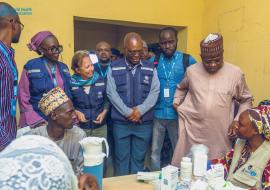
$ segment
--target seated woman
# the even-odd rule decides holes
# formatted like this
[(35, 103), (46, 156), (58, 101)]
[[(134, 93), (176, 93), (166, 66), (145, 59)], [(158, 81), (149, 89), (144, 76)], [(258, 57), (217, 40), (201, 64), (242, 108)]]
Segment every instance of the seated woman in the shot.
[(19, 92), (18, 96), (20, 111), (20, 117), (19, 126), (22, 127), (29, 126), (34, 128), (41, 125), (47, 121), (47, 117), (42, 113), (38, 107), (38, 103), (42, 97), (43, 94), (48, 92), (52, 89), (57, 86), (61, 87), (71, 99), (70, 82), (71, 78), (68, 67), (63, 63), (59, 61), (59, 56), (63, 49), (63, 48), (59, 43), (55, 35), (48, 31), (42, 31), (33, 36), (30, 43), (28, 45), (29, 49), (36, 52), (40, 57), (30, 60), (25, 64), (21, 77), (19, 85)]
[(87, 136), (107, 137), (107, 127), (105, 117), (109, 108), (109, 103), (106, 96), (106, 87), (104, 79), (98, 73), (94, 71), (94, 67), (89, 57), (89, 53), (86, 51), (77, 51), (73, 57), (72, 62), (72, 69), (75, 73), (72, 77), (72, 89), (71, 91), (73, 99), (73, 103), (76, 110), (77, 115), (80, 122), (80, 127), (85, 131)]
[(89, 187), (93, 190), (98, 190), (98, 186), (95, 177), (85, 174), (78, 176), (79, 180), (79, 183), (73, 171), (70, 163), (63, 151), (53, 142), (47, 138), (35, 135), (27, 135), (14, 140), (9, 146), (0, 153), (0, 166), (1, 170), (0, 175), (0, 185), (1, 189), (17, 190), (18, 189), (24, 190), (41, 189), (76, 190), (81, 189), (79, 190), (89, 189)]
[(261, 105), (256, 108), (249, 109), (241, 114), (239, 118), (239, 122), (234, 129), (236, 134), (238, 138), (235, 144), (233, 149), (222, 159), (218, 159), (212, 160), (212, 164), (221, 163), (225, 166), (225, 179), (231, 182), (235, 185), (247, 189), (259, 189), (270, 190), (270, 141), (270, 106), (266, 105)]

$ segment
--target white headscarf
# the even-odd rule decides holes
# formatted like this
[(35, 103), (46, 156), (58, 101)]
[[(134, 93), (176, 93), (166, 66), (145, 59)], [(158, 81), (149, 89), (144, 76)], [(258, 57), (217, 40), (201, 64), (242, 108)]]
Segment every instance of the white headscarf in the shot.
[(77, 178), (74, 173), (71, 165), (68, 159), (62, 150), (53, 142), (45, 137), (33, 135), (28, 135), (19, 138), (15, 140), (7, 147), (0, 154), (0, 190), (13, 190), (17, 189), (26, 190), (77, 190), (78, 188)]

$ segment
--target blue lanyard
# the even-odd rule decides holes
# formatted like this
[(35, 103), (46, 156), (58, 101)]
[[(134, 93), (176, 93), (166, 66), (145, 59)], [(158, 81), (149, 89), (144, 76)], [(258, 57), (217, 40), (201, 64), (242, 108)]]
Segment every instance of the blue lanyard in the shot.
[(51, 69), (49, 68), (48, 63), (44, 58), (44, 60), (45, 64), (48, 70), (52, 70), (51, 71), (52, 78), (53, 80), (53, 84), (55, 88), (58, 84), (57, 83), (57, 82), (55, 74), (55, 65), (52, 66)]
[(17, 70), (14, 65), (12, 60), (10, 58), (7, 52), (4, 48), (4, 46), (3, 48), (1, 43), (0, 45), (0, 49), (3, 53), (7, 60), (12, 71), (13, 76), (14, 80), (14, 82), (13, 93), (15, 98), (17, 97), (18, 89), (18, 74)]
[(109, 66), (107, 68), (104, 74), (102, 70), (102, 69), (99, 63), (97, 63), (100, 71), (100, 73), (102, 77), (102, 78), (106, 78), (108, 72)]
[[(165, 77), (167, 81), (168, 82), (170, 78), (172, 72), (175, 65), (176, 61), (174, 61), (171, 68), (170, 72), (169, 72), (167, 76), (167, 74), (164, 62), (162, 62), (162, 66), (164, 71)], [(163, 59), (164, 61), (164, 58)]]

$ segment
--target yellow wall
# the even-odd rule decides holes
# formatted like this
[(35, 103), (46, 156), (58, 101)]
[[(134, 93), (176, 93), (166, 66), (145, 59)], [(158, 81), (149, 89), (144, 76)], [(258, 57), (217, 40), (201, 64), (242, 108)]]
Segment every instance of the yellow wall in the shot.
[(105, 19), (115, 21), (124, 21), (151, 24), (163, 25), (186, 26), (187, 28), (180, 31), (179, 49), (185, 50), (195, 56), (199, 61), (199, 43), (202, 38), (210, 32), (219, 32), (224, 36), (225, 56), (225, 60), (237, 65), (245, 72), (248, 84), (255, 97), (255, 102), (270, 97), (270, 77), (266, 76), (270, 73), (270, 67), (268, 61), (270, 58), (270, 14), (268, 10), (270, 4), (270, 0), (262, 0), (258, 1), (252, 0), (173, 0), (166, 1), (156, 0), (135, 0), (137, 1), (117, 0), (112, 1), (106, 0), (75, 0), (77, 1), (51, 0), (44, 1), (38, 0), (10, 0), (7, 2), (17, 8), (32, 8), (32, 15), (21, 15), (21, 20), (25, 24), (25, 28), (22, 34), (20, 44), (14, 46), (16, 50), (16, 58), (20, 73), (27, 60), (36, 56), (33, 52), (29, 52), (26, 46), (32, 35), (41, 30), (51, 30), (58, 36), (60, 43), (64, 45), (63, 61), (69, 65), (74, 51), (74, 25), (73, 20), (74, 16), (95, 19)]
[(225, 60), (237, 65), (244, 71), (247, 79), (248, 85), (255, 97), (255, 104), (257, 104), (260, 100), (265, 99), (270, 97), (270, 41), (270, 15), (269, 10), (270, 4), (270, 0), (217, 0), (205, 0), (205, 10), (203, 18), (204, 22), (203, 27), (203, 34), (205, 35), (210, 32), (219, 32), (224, 36), (225, 56)]
[(187, 42), (187, 45), (181, 43), (179, 48), (184, 49), (198, 57), (199, 51), (198, 42), (200, 41), (202, 33), (202, 21), (201, 16), (203, 13), (203, 0), (171, 0), (167, 1), (155, 0), (138, 0), (134, 1), (120, 0), (115, 0), (111, 1), (107, 0), (78, 0), (74, 1), (58, 0), (48, 0), (44, 1), (38, 0), (9, 0), (8, 3), (17, 8), (32, 8), (32, 15), (21, 15), (22, 23), (26, 26), (22, 34), (20, 43), (17, 45), (13, 45), (16, 50), (16, 59), (18, 66), (20, 72), (27, 60), (36, 56), (33, 52), (29, 52), (26, 46), (32, 36), (37, 32), (41, 30), (50, 30), (54, 32), (58, 38), (60, 42), (64, 47), (63, 57), (63, 61), (69, 65), (74, 51), (74, 28), (73, 17), (75, 16), (79, 17), (126, 21), (163, 25), (187, 26), (187, 30), (180, 32), (180, 37), (187, 36), (187, 39), (181, 39), (180, 42)]
[(144, 40), (148, 43), (154, 43), (158, 42), (158, 37), (159, 31), (160, 29), (151, 28), (137, 27), (133, 27), (120, 25), (108, 24), (86, 21), (75, 21), (75, 34), (74, 38), (75, 38), (74, 48), (75, 50), (84, 49), (91, 50), (95, 50), (96, 44), (100, 41), (104, 41), (108, 42), (111, 46), (120, 50), (121, 51), (123, 51), (123, 39), (126, 33), (130, 32), (134, 32), (139, 33)]
[(64, 62), (68, 65), (70, 65), (74, 50), (74, 16), (95, 19), (104, 19), (116, 21), (124, 21), (150, 24), (180, 26), (185, 26), (187, 28), (179, 32), (179, 49), (184, 50), (198, 58), (199, 58), (199, 48), (198, 44), (202, 35), (202, 19), (204, 0), (170, 0), (168, 1), (156, 0), (79, 0), (74, 1), (61, 0), (8, 0), (7, 2), (16, 8), (32, 8), (32, 15), (21, 15), (20, 18), (25, 27), (22, 33), (20, 43), (12, 46), (15, 48), (16, 52), (15, 58), (18, 66), (19, 73), (21, 73), (23, 66), (28, 60), (37, 56), (34, 52), (30, 52), (26, 46), (32, 36), (39, 31), (44, 30), (50, 30), (57, 36), (64, 49), (62, 56)]

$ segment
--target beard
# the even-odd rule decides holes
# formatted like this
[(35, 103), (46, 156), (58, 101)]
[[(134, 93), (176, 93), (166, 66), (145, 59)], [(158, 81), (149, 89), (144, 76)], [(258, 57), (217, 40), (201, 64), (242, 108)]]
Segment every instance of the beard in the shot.
[(20, 32), (16, 34), (12, 37), (12, 43), (18, 43), (20, 38), (21, 32)]
[(106, 64), (110, 62), (110, 58), (109, 58), (105, 60), (99, 59), (99, 62), (102, 64)]

